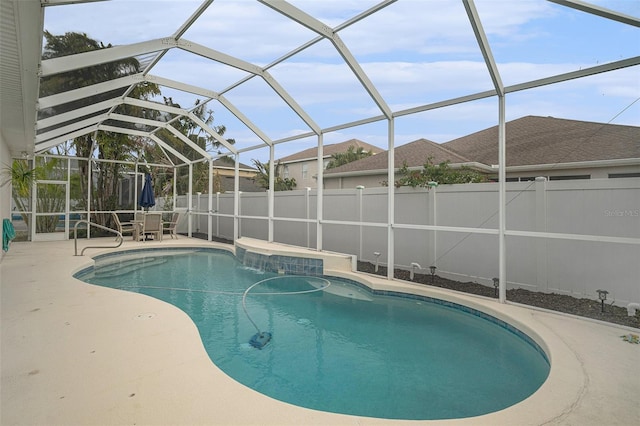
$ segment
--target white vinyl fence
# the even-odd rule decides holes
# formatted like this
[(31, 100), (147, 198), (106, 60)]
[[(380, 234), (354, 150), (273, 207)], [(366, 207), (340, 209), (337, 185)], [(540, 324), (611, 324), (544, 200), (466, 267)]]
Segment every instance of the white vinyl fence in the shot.
[[(640, 301), (640, 245), (636, 239), (640, 239), (640, 178), (591, 180), (518, 182), (507, 183), (507, 272), (508, 288), (520, 287), (536, 291), (562, 293), (579, 297), (596, 298), (598, 288), (609, 291), (608, 301), (621, 305)], [(494, 183), (457, 185), (442, 185), (431, 190), (406, 188), (395, 189), (394, 251), (395, 267), (410, 269), (413, 262), (421, 266), (417, 273), (429, 273), (429, 266), (436, 266), (438, 275), (464, 282), (471, 281), (489, 285), (498, 274), (498, 186)], [(377, 251), (381, 265), (386, 265), (388, 225), (387, 188), (325, 190), (323, 200), (322, 249), (355, 255), (361, 260), (375, 263)], [(274, 215), (274, 242), (315, 248), (317, 239), (316, 212), (317, 190), (275, 192)], [(234, 235), (234, 194), (212, 195), (213, 213), (208, 213), (208, 194), (192, 197), (192, 232), (207, 233), (209, 219), (212, 224), (211, 235), (232, 240)], [(268, 193), (241, 193), (239, 207), (239, 236), (268, 240)], [(428, 226), (487, 229), (485, 233), (453, 232), (460, 229), (423, 229)], [(571, 238), (576, 236), (596, 236), (596, 242)], [(527, 232), (563, 234), (561, 239), (557, 235), (531, 236)], [(186, 221), (179, 230), (187, 232)], [(624, 241), (608, 241), (618, 236)]]

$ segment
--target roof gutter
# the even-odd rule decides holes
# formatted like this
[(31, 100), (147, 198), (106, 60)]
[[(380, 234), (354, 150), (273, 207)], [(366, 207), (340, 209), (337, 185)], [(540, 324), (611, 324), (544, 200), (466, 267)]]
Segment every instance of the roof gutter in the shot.
[[(596, 168), (616, 166), (629, 166), (640, 165), (640, 158), (625, 158), (621, 159), (600, 160), (564, 163), (540, 164), (529, 165), (509, 166), (505, 167), (507, 172), (512, 172), (533, 171), (555, 169), (567, 169), (590, 168)], [(491, 168), (493, 172), (497, 171), (498, 167), (497, 165), (492, 165)]]
[[(388, 169), (375, 169), (373, 170), (364, 170), (341, 172), (337, 172), (333, 173), (329, 171), (325, 171), (324, 176), (325, 179), (329, 178), (352, 177), (373, 175), (386, 174)], [(464, 163), (454, 163), (448, 165), (453, 169), (458, 169), (463, 167), (467, 167), (479, 171), (487, 173), (492, 173), (496, 170), (490, 166), (477, 162), (466, 162)], [(414, 166), (409, 168), (409, 170), (422, 170), (424, 166)], [(400, 170), (398, 166), (395, 170), (396, 172)]]
[[(279, 163), (283, 165), (285, 164), (289, 164), (302, 162), (309, 161), (316, 161), (318, 157), (308, 157), (310, 158), (305, 158), (290, 160), (284, 161), (280, 160), (276, 160), (276, 163)], [(322, 159), (326, 159), (331, 157), (331, 154), (325, 154)]]

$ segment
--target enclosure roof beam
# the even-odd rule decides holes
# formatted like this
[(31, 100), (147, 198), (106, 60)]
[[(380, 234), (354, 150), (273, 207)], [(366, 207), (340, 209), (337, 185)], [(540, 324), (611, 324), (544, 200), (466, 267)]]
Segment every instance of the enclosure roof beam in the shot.
[(92, 125), (97, 124), (104, 120), (108, 117), (108, 113), (104, 113), (96, 116), (91, 117), (81, 121), (76, 122), (72, 124), (54, 129), (50, 131), (38, 134), (36, 135), (35, 144), (41, 143), (53, 138), (64, 135), (85, 127)]
[(206, 0), (197, 9), (180, 27), (172, 36), (176, 41), (184, 35), (184, 34), (196, 21), (206, 10), (213, 2), (213, 0)]
[(208, 159), (211, 159), (211, 154), (202, 149), (202, 148), (189, 139), (189, 138), (170, 125), (165, 128), (168, 130), (186, 144), (202, 156)]
[[(164, 149), (168, 151), (175, 156), (181, 160), (185, 163), (190, 163), (191, 161), (181, 153), (162, 140), (156, 135), (155, 134), (151, 134), (147, 136), (147, 137), (155, 142)], [(171, 162), (170, 158), (169, 159)]]
[(262, 75), (262, 69), (258, 66), (229, 55), (185, 39), (181, 39), (176, 42), (178, 47), (183, 50), (187, 51), (211, 60), (225, 64), (234, 68), (242, 70), (252, 74), (258, 75)]
[(178, 47), (184, 50), (247, 72), (251, 74), (261, 76), (264, 80), (295, 112), (307, 125), (315, 131), (319, 133), (319, 127), (311, 118), (270, 74), (258, 66), (215, 50), (187, 40), (182, 39), (178, 41)]
[(562, 82), (607, 72), (619, 69), (640, 65), (640, 55), (622, 60), (583, 69), (576, 71), (560, 74), (550, 77), (531, 81), (519, 84), (509, 86), (505, 88), (506, 93), (509, 93)]
[(387, 119), (392, 118), (392, 111), (388, 105), (364, 71), (358, 62), (341, 39), (338, 34), (334, 34), (332, 41), (337, 50), (370, 96)]
[(41, 6), (44, 7), (55, 6), (71, 4), (88, 3), (94, 2), (105, 1), (106, 0), (40, 0)]
[(202, 96), (208, 99), (214, 99), (218, 101), (260, 138), (267, 144), (270, 144), (270, 139), (266, 135), (229, 101), (217, 92), (202, 88), (197, 86), (186, 84), (173, 80), (153, 75), (149, 75), (145, 77), (146, 81), (167, 87)]
[(286, 2), (273, 0), (260, 0), (260, 2), (322, 36), (330, 40), (338, 52), (367, 92), (387, 118), (391, 118), (392, 114), (390, 109), (386, 102), (382, 97), (359, 64), (336, 32), (325, 24), (292, 5)]
[(171, 166), (175, 167), (176, 165), (176, 164), (171, 158), (167, 152), (164, 147), (156, 142), (156, 144), (167, 160), (171, 165)]
[(122, 87), (131, 86), (143, 81), (141, 72), (137, 74), (131, 75), (112, 80), (99, 83), (72, 90), (40, 98), (38, 102), (39, 109), (43, 109), (52, 107), (85, 98), (101, 94)]
[(629, 15), (623, 14), (598, 6), (577, 0), (547, 0), (549, 1), (564, 6), (585, 12), (605, 18), (609, 19), (630, 25), (640, 27), (640, 19)]
[(107, 114), (107, 118), (110, 119), (137, 124), (141, 124), (152, 127), (160, 128), (164, 128), (168, 126), (167, 122), (155, 121), (157, 120), (146, 119), (125, 115), (111, 112)]
[(334, 32), (332, 28), (323, 23), (287, 2), (279, 0), (259, 0), (259, 2), (265, 5), (296, 22), (309, 29), (328, 39), (332, 39)]
[(167, 87), (208, 98), (216, 99), (218, 96), (217, 92), (193, 85), (188, 84), (184, 83), (174, 80), (149, 74), (144, 76), (144, 80), (148, 82)]
[(95, 125), (78, 130), (41, 143), (35, 145), (35, 152), (38, 153), (45, 151), (51, 148), (66, 142), (93, 132), (97, 131), (99, 125), (95, 124)]
[(499, 96), (504, 96), (504, 86), (498, 69), (491, 51), (490, 45), (483, 28), (478, 13), (472, 0), (462, 0), (473, 30), (487, 67), (494, 86)]
[(143, 108), (165, 112), (178, 116), (184, 116), (188, 114), (188, 113), (185, 109), (173, 107), (165, 104), (127, 97), (122, 100), (122, 103)]
[(103, 125), (99, 125), (98, 130), (109, 132), (118, 133), (128, 135), (141, 137), (148, 138), (161, 145), (162, 147), (167, 149), (179, 158), (187, 163), (191, 162), (186, 157), (175, 150), (158, 138), (156, 135), (150, 134), (146, 132), (130, 129), (113, 126)]
[(149, 133), (147, 132), (131, 129), (116, 126), (99, 124), (97, 129), (100, 131), (117, 133), (124, 134), (141, 137), (149, 137)]
[(143, 42), (126, 45), (114, 46), (108, 48), (96, 50), (55, 58), (45, 60), (41, 61), (40, 76), (44, 77), (57, 74), (120, 60), (171, 48), (176, 46), (176, 41), (170, 38), (163, 38)]
[(188, 115), (189, 118), (206, 132), (210, 135), (219, 143), (226, 147), (232, 154), (237, 154), (237, 149), (236, 149), (218, 133), (192, 112), (191, 111)]
[(217, 99), (220, 103), (246, 126), (267, 145), (272, 145), (271, 139), (259, 128), (250, 120), (223, 95), (219, 95)]
[(36, 126), (37, 129), (42, 129), (76, 119), (85, 116), (93, 114), (103, 110), (108, 110), (123, 103), (121, 97), (115, 98), (97, 103), (84, 107), (43, 119), (37, 121)]
[(264, 71), (262, 75), (263, 79), (281, 98), (314, 132), (316, 134), (320, 134), (320, 127), (285, 90), (268, 71)]

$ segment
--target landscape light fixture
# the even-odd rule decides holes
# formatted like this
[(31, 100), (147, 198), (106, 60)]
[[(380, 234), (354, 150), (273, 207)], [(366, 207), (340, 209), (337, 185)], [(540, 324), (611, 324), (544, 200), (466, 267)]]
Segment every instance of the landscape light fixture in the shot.
[(379, 256), (382, 254), (379, 252), (375, 252), (373, 253), (376, 258), (375, 265), (375, 270), (376, 274), (378, 272), (379, 264)]
[(606, 301), (608, 292), (609, 291), (597, 289), (599, 290), (596, 290), (598, 294), (598, 296), (601, 302), (601, 313), (604, 313), (604, 302)]
[(431, 275), (431, 280), (432, 284), (434, 283), (436, 270), (437, 268), (437, 267), (433, 265), (429, 267)]
[(498, 297), (499, 279), (500, 278), (493, 278), (494, 292), (494, 297)]

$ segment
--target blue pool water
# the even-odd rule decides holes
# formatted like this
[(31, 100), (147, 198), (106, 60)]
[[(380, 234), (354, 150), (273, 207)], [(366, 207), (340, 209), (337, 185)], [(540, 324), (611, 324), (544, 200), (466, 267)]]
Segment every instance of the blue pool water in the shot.
[[(476, 416), (503, 409), (527, 398), (541, 386), (549, 373), (549, 362), (536, 344), (514, 328), (484, 314), (422, 298), (413, 299), (374, 294), (350, 281), (327, 276), (330, 285), (321, 277), (279, 276), (246, 268), (226, 251), (206, 249), (184, 251), (131, 251), (122, 256), (96, 258), (96, 267), (79, 272), (76, 277), (86, 282), (146, 294), (172, 304), (184, 310), (195, 322), (210, 358), (224, 372), (239, 382), (273, 398), (300, 406), (331, 412), (389, 419), (443, 419)], [(257, 330), (243, 310), (242, 299), (245, 290), (262, 279), (246, 296), (246, 310), (259, 329), (272, 333), (272, 339), (260, 350), (248, 343)]]

